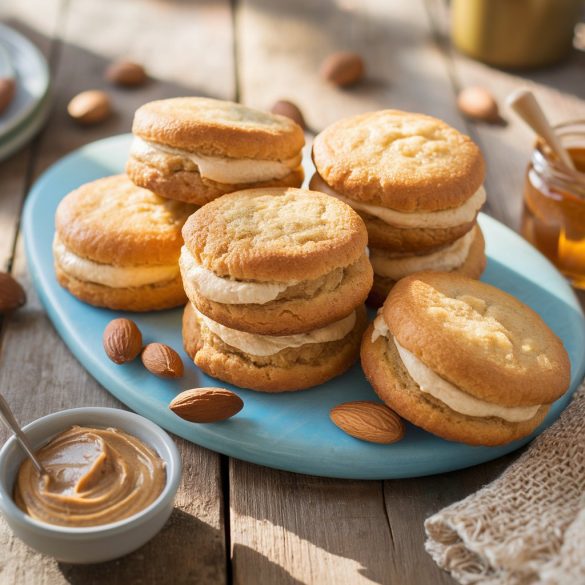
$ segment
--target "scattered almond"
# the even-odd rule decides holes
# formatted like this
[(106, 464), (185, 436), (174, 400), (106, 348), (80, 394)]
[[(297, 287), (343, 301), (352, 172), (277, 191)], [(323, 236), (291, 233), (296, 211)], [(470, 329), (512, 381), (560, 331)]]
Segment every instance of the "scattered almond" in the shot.
[(24, 305), (26, 301), (26, 295), (24, 290), (20, 284), (14, 278), (11, 274), (4, 272), (0, 272), (0, 314), (8, 313)]
[(183, 376), (184, 370), (183, 363), (178, 353), (170, 347), (161, 343), (150, 343), (144, 349), (141, 356), (144, 366), (152, 373), (160, 377), (167, 378), (179, 378)]
[(493, 95), (487, 89), (476, 86), (464, 88), (459, 94), (457, 100), (457, 104), (460, 111), (469, 118), (491, 122), (495, 122), (500, 120), (499, 110), (498, 105)]
[(243, 407), (243, 402), (238, 395), (228, 390), (220, 388), (210, 387), (206, 388), (191, 389), (182, 392), (171, 401), (169, 408), (176, 414), (182, 418), (191, 422), (202, 423), (216, 422), (230, 418), (239, 412)]
[(69, 102), (67, 110), (70, 116), (77, 122), (84, 125), (92, 125), (102, 122), (110, 116), (112, 112), (110, 98), (106, 92), (98, 90), (89, 90), (80, 93)]
[(331, 54), (323, 61), (320, 71), (321, 76), (328, 81), (338, 86), (343, 87), (352, 85), (360, 81), (363, 77), (365, 73), (365, 65), (363, 59), (359, 54), (352, 52), (337, 52)]
[(293, 103), (289, 101), (285, 100), (278, 100), (272, 107), (270, 111), (275, 114), (278, 114), (289, 118), (292, 120), (304, 129), (306, 128), (306, 126), (303, 115), (300, 109)]
[(397, 414), (384, 404), (372, 401), (355, 401), (341, 404), (330, 410), (330, 417), (333, 423), (349, 435), (362, 440), (376, 443), (389, 444), (399, 441), (404, 435), (405, 430), (403, 422)]
[(127, 60), (122, 60), (112, 63), (106, 70), (105, 75), (107, 80), (116, 85), (128, 87), (134, 87), (139, 86), (145, 83), (147, 79), (147, 75), (143, 66), (137, 63)]
[(12, 101), (14, 96), (16, 87), (15, 80), (12, 78), (0, 78), (0, 115), (5, 111)]
[(106, 327), (103, 334), (103, 343), (104, 349), (109, 358), (117, 364), (122, 364), (134, 360), (142, 350), (142, 336), (138, 327), (134, 321), (124, 318), (119, 318), (111, 321)]

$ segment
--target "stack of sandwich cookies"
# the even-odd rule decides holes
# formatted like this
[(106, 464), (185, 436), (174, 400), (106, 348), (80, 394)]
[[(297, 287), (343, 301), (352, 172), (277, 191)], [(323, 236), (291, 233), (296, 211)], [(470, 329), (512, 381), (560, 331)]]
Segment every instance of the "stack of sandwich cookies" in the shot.
[(443, 438), (475, 445), (499, 445), (529, 435), (543, 420), (551, 404), (567, 390), (570, 382), (570, 362), (562, 343), (537, 314), (517, 299), (492, 286), (456, 274), (425, 272), (404, 278), (392, 290), (374, 322), (366, 332), (362, 343), (361, 358), (364, 371), (380, 398), (405, 419)]
[(253, 189), (226, 195), (203, 207), (190, 217), (183, 230), (185, 245), (181, 253), (180, 266), (186, 292), (190, 302), (185, 311), (183, 326), (183, 338), (186, 349), (198, 366), (210, 375), (240, 386), (266, 391), (298, 390), (321, 383), (343, 372), (356, 360), (361, 336), (366, 325), (364, 302), (372, 285), (372, 271), (365, 252), (367, 233), (362, 220), (350, 207), (326, 195), (299, 189)]
[(182, 242), (181, 229), (186, 219), (198, 208), (185, 203), (167, 200), (135, 185), (124, 175), (103, 178), (84, 185), (66, 196), (59, 204), (56, 215), (56, 232), (53, 248), (56, 276), (60, 284), (79, 299), (90, 304), (114, 309), (134, 311), (147, 311), (170, 308), (184, 304), (186, 299), (180, 276), (178, 262)]
[(329, 127), (316, 137), (313, 147), (313, 158), (317, 171), (311, 181), (311, 188), (336, 197), (352, 206), (363, 218), (368, 229), (371, 257), (375, 275), (371, 300), (380, 306), (395, 282), (406, 275), (423, 270), (457, 271), (474, 278), (479, 277), (485, 266), (484, 244), (481, 230), (476, 225), (476, 216), (486, 197), (482, 184), (484, 179), (484, 164), (480, 151), (470, 139), (436, 118), (394, 110), (384, 110), (342, 120)]
[(303, 130), (289, 118), (252, 109), (235, 103), (198, 97), (168, 99), (147, 103), (136, 111), (132, 129), (134, 136), (126, 171), (132, 181), (165, 197), (202, 205), (224, 194), (252, 187), (286, 186), (299, 187), (304, 177), (301, 164), (304, 141)]

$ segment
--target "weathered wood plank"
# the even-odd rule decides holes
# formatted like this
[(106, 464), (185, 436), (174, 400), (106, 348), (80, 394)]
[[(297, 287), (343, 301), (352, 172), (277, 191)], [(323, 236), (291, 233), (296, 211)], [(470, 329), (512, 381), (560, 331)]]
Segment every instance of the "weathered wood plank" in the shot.
[(332, 583), (343, 585), (392, 582), (391, 557), (392, 542), (385, 515), (381, 482), (339, 481), (270, 470), (232, 459), (230, 469), (230, 495), (232, 558), (234, 583), (239, 585), (262, 584)]
[[(227, 0), (210, 4), (100, 0), (76, 0), (69, 3), (63, 26), (59, 33), (62, 44), (55, 75), (55, 107), (38, 148), (38, 154), (30, 171), (34, 177), (64, 154), (83, 144), (112, 134), (129, 131), (134, 109), (150, 99), (189, 94), (211, 94), (224, 98), (234, 98), (234, 89), (230, 6)], [(184, 476), (171, 520), (162, 533), (140, 550), (118, 561), (95, 566), (79, 567), (60, 564), (34, 553), (12, 536), (4, 523), (0, 527), (0, 582), (13, 584), (110, 583), (226, 583), (226, 560), (220, 456), (177, 438), (184, 464)], [(80, 405), (122, 406), (94, 381), (69, 352), (48, 321), (32, 288), (25, 265), (22, 240), (19, 236), (14, 262), (14, 273), (26, 287), (29, 301), (25, 308), (5, 320), (0, 359), (0, 386), (23, 423), (53, 411)], [(105, 124), (91, 128), (77, 127), (66, 115), (66, 104), (75, 93), (90, 88), (107, 88), (114, 102), (116, 115)], [(102, 77), (111, 57), (129, 56), (145, 64), (154, 78), (142, 89), (126, 90), (109, 87)], [(32, 17), (26, 21), (36, 27), (38, 19)], [(13, 167), (11, 177), (19, 176), (20, 170)], [(165, 80), (155, 77), (164, 70)], [(8, 435), (2, 428), (0, 440)], [(8, 167), (0, 165), (0, 174)], [(215, 68), (219, 60), (224, 67)]]

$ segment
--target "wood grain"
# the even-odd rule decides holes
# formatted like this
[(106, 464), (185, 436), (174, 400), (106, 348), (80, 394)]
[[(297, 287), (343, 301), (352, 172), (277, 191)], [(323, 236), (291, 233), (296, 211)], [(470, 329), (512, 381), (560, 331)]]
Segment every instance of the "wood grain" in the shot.
[[(197, 93), (212, 94), (229, 99), (234, 97), (230, 7), (227, 1), (198, 5), (176, 2), (93, 0), (75, 0), (64, 5), (66, 9), (60, 16), (58, 30), (46, 26), (46, 18), (25, 14), (26, 27), (48, 47), (58, 46), (54, 61), (54, 108), (47, 127), (36, 147), (20, 156), (18, 166), (3, 164), (0, 169), (13, 183), (9, 202), (0, 207), (2, 222), (15, 233), (20, 205), (29, 177), (35, 177), (64, 154), (88, 142), (117, 133), (129, 131), (134, 110), (144, 102), (158, 98)], [(112, 583), (224, 583), (226, 579), (225, 534), (220, 459), (218, 455), (177, 438), (184, 465), (183, 479), (172, 518), (159, 535), (138, 551), (120, 560), (93, 566), (76, 566), (61, 564), (33, 552), (12, 535), (4, 523), (0, 524), (0, 582), (13, 584)], [(0, 360), (0, 387), (23, 424), (50, 412), (81, 405), (123, 406), (103, 389), (76, 361), (53, 329), (39, 303), (26, 270), (22, 240), (19, 236), (13, 261), (13, 272), (25, 286), (30, 301), (24, 309), (5, 319)], [(73, 95), (88, 88), (103, 88), (110, 92), (117, 112), (106, 124), (90, 128), (79, 127), (66, 116), (66, 104)], [(146, 65), (154, 77), (143, 89), (127, 90), (109, 87), (103, 79), (103, 72), (110, 58), (128, 55)], [(12, 244), (3, 245), (0, 260), (9, 264)], [(161, 54), (172, 58), (172, 65), (165, 69)], [(164, 68), (168, 80), (159, 80), (154, 76)], [(224, 31), (213, 39), (209, 32), (216, 28)], [(225, 67), (216, 69), (214, 59), (221, 59)], [(193, 66), (193, 55), (198, 55), (199, 66)], [(177, 44), (168, 43), (171, 33)], [(8, 435), (1, 429), (0, 441)], [(61, 9), (55, 1), (55, 12)]]

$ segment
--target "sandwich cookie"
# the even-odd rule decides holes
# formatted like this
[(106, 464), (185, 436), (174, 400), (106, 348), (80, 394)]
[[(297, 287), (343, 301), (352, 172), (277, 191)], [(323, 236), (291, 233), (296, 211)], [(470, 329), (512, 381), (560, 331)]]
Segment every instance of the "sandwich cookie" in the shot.
[(344, 372), (354, 364), (358, 356), (361, 338), (367, 325), (367, 319), (364, 305), (360, 306), (346, 317), (320, 328), (304, 333), (277, 336), (253, 334), (226, 327), (208, 318), (191, 304), (187, 304), (183, 318), (183, 338), (185, 349), (195, 364), (209, 375), (238, 386), (266, 392), (279, 392), (301, 390), (323, 383)]
[(304, 131), (289, 118), (249, 108), (236, 103), (197, 97), (186, 97), (156, 101), (145, 104), (136, 111), (132, 129), (134, 138), (125, 171), (134, 183), (165, 197), (202, 205), (224, 194), (252, 187), (286, 186), (299, 187), (304, 177), (301, 164), (304, 141)]
[(370, 246), (405, 253), (437, 249), (455, 241), (470, 231), (486, 196), (482, 185), (485, 173), (484, 162), (478, 147), (467, 137), (440, 120), (426, 115), (395, 110), (382, 110), (341, 120), (328, 127), (315, 138), (312, 151), (316, 172), (311, 181), (311, 188), (330, 194), (349, 204), (363, 217), (368, 229)]
[(53, 245), (55, 269), (58, 282), (76, 297), (90, 304), (113, 309), (133, 311), (148, 311), (184, 305), (186, 299), (180, 276), (178, 261), (182, 243), (181, 229), (188, 216), (196, 210), (195, 206), (165, 199), (135, 185), (123, 174), (100, 179), (84, 185), (66, 196), (59, 204), (56, 214), (56, 232)]
[(181, 252), (180, 265), (185, 290), (189, 299), (203, 315), (224, 326), (246, 332), (264, 335), (287, 335), (309, 332), (345, 318), (364, 302), (372, 285), (372, 270), (366, 254), (367, 234), (363, 221), (348, 205), (321, 193), (289, 188), (285, 189), (258, 189), (242, 191), (226, 195), (204, 206), (190, 217), (183, 228), (184, 246)]
[(452, 272), (476, 279), (480, 277), (486, 267), (485, 244), (483, 234), (477, 223), (468, 233), (454, 242), (438, 250), (425, 254), (406, 254), (375, 248), (370, 248), (370, 259), (374, 272), (374, 283), (368, 299), (369, 304), (376, 307), (382, 306), (389, 292), (398, 280), (416, 272), (429, 271)]
[(474, 445), (500, 445), (528, 435), (542, 422), (551, 404), (567, 391), (570, 381), (570, 361), (562, 343), (535, 312), (515, 298), (492, 286), (452, 273), (423, 272), (404, 278), (394, 286), (373, 324), (367, 330), (362, 342), (361, 361), (366, 376), (381, 399), (405, 419), (442, 438)]

